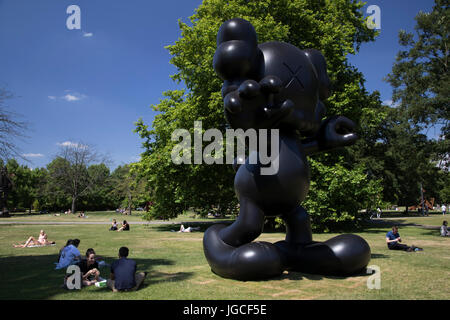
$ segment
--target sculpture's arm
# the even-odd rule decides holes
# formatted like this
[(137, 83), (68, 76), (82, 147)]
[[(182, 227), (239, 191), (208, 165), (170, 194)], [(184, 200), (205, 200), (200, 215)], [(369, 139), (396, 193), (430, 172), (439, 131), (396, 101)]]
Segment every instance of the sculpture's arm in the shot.
[(318, 132), (314, 137), (306, 138), (301, 141), (302, 146), (306, 155), (311, 155), (319, 152), (328, 151), (336, 148), (353, 145), (356, 141), (358, 137), (353, 131), (355, 124), (349, 119), (343, 116), (334, 116), (323, 121)]

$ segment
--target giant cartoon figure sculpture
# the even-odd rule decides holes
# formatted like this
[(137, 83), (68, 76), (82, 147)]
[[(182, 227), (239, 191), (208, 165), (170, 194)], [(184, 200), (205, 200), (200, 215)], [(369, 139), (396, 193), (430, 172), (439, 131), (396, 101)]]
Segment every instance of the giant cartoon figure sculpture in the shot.
[[(279, 169), (275, 175), (260, 175), (261, 163), (251, 165), (248, 160), (240, 166), (235, 165), (236, 173), (234, 187), (240, 203), (239, 216), (231, 226), (216, 224), (206, 230), (203, 241), (204, 252), (213, 272), (223, 277), (244, 280), (263, 279), (279, 275), (285, 270), (331, 275), (348, 275), (362, 272), (370, 260), (370, 247), (363, 238), (350, 234), (340, 235), (323, 242), (313, 242), (309, 216), (304, 208), (299, 205), (305, 198), (309, 189), (310, 175), (306, 156), (319, 152), (353, 144), (358, 137), (352, 132), (354, 125), (352, 121), (342, 116), (322, 120), (325, 114), (325, 107), (321, 101), (330, 96), (330, 85), (326, 70), (326, 62), (321, 53), (313, 49), (301, 50), (291, 44), (280, 42), (269, 42), (258, 45), (256, 33), (252, 25), (245, 20), (237, 18), (222, 23), (217, 36), (217, 49), (214, 56), (214, 69), (224, 81), (222, 91), (226, 118), (233, 129), (279, 128)], [(285, 240), (273, 244), (266, 242), (252, 242), (261, 234), (265, 216), (280, 216), (285, 220), (287, 231)]]

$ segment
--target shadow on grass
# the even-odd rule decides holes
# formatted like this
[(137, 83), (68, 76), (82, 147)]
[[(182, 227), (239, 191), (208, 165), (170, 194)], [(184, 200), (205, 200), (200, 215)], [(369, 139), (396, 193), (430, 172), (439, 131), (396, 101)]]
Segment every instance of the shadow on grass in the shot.
[(420, 233), (421, 236), (433, 236), (437, 238), (438, 239), (443, 238), (440, 235), (440, 229), (438, 228), (434, 228), (436, 229), (422, 229)]
[[(61, 295), (71, 294), (71, 291), (63, 288), (62, 287), (66, 269), (54, 270), (58, 255), (54, 254), (49, 255), (31, 256), (27, 255), (10, 257), (6, 256), (0, 256), (0, 272), (3, 276), (0, 293), (0, 300), (43, 300), (51, 298), (56, 295)], [(158, 272), (152, 270), (154, 266), (161, 265), (173, 265), (176, 263), (172, 260), (160, 259), (144, 259), (129, 257), (137, 262), (137, 271), (140, 272), (148, 271), (147, 278), (142, 287), (144, 288), (156, 283), (170, 281), (183, 281), (191, 277), (193, 273), (188, 272), (166, 273)], [(110, 271), (109, 267), (100, 268), (101, 277), (108, 279), (110, 275)], [(116, 258), (114, 257), (104, 257), (105, 261), (110, 265)], [(101, 290), (108, 291), (105, 288)]]
[(388, 255), (380, 254), (376, 254), (372, 253), (371, 255), (371, 259), (379, 259), (390, 258), (390, 256)]
[(353, 275), (347, 276), (322, 275), (316, 274), (305, 273), (303, 272), (289, 271), (274, 279), (279, 280), (286, 280), (284, 279), (292, 280), (296, 281), (304, 279), (313, 280), (317, 280), (317, 281), (325, 279), (329, 279), (344, 280), (351, 277), (351, 278), (356, 277), (366, 277), (371, 275), (371, 273), (367, 273), (365, 269), (361, 272)]

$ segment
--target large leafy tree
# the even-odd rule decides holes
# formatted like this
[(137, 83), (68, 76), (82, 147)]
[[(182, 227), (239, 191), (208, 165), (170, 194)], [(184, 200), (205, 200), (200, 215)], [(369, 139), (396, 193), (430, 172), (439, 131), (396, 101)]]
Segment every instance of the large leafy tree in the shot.
[[(436, 0), (431, 12), (419, 12), (415, 18), (416, 22), (415, 33), (408, 32), (402, 29), (399, 33), (399, 40), (402, 50), (398, 53), (391, 72), (385, 79), (393, 86), (393, 100), (396, 106), (391, 115), (397, 122), (390, 130), (386, 130), (386, 137), (395, 143), (394, 136), (397, 141), (396, 152), (402, 154), (402, 157), (390, 157), (397, 177), (402, 176), (405, 181), (397, 178), (402, 197), (401, 202), (406, 205), (417, 202), (420, 191), (419, 183), (424, 185), (429, 197), (434, 197), (441, 202), (449, 201), (445, 186), (450, 183), (449, 169), (450, 157), (450, 121), (450, 84), (449, 61), (450, 47), (449, 36), (450, 8), (448, 0)], [(430, 140), (426, 136), (430, 128), (439, 132), (439, 138)], [(386, 189), (387, 193), (394, 195), (399, 193)], [(415, 196), (409, 191), (404, 188), (412, 189)], [(394, 187), (397, 182), (393, 181)]]
[(449, 39), (450, 19), (450, 2), (446, 0), (436, 0), (431, 12), (419, 12), (416, 18), (415, 34), (404, 30), (399, 31), (399, 40), (402, 50), (398, 53), (391, 72), (385, 79), (393, 86), (393, 101), (397, 103), (399, 109), (412, 125), (422, 129), (436, 127), (440, 132), (440, 138), (435, 147), (436, 160), (444, 169), (448, 170), (450, 144), (449, 140), (450, 136), (450, 73), (449, 67), (450, 43)]
[(110, 193), (110, 197), (114, 199), (117, 206), (123, 206), (127, 208), (129, 214), (131, 215), (133, 207), (144, 206), (147, 201), (149, 201), (150, 197), (149, 193), (146, 187), (145, 181), (139, 178), (135, 170), (133, 170), (131, 165), (123, 165), (116, 168), (112, 174), (110, 179), (112, 187)]
[(8, 197), (8, 208), (14, 209), (28, 209), (30, 214), (31, 212), (33, 203), (37, 198), (38, 194), (39, 182), (39, 172), (32, 169), (24, 165), (19, 165), (15, 159), (11, 159), (6, 163), (6, 167), (10, 175), (13, 184), (13, 188), (10, 193)]
[[(176, 165), (172, 163), (170, 155), (175, 143), (170, 138), (175, 129), (186, 128), (193, 134), (194, 121), (202, 121), (203, 129), (216, 128), (224, 133), (226, 127), (221, 92), (222, 82), (213, 70), (212, 61), (216, 46), (216, 35), (221, 24), (228, 19), (240, 17), (250, 21), (255, 28), (260, 43), (267, 41), (284, 41), (302, 48), (315, 48), (320, 50), (327, 60), (329, 76), (332, 82), (333, 94), (326, 102), (328, 115), (339, 114), (345, 115), (357, 123), (359, 130), (363, 131), (360, 121), (364, 120), (366, 125), (377, 126), (381, 120), (375, 109), (381, 105), (377, 96), (369, 95), (364, 88), (363, 75), (348, 63), (346, 55), (356, 53), (362, 43), (374, 40), (376, 32), (367, 28), (360, 9), (364, 3), (347, 0), (303, 0), (283, 1), (205, 0), (196, 10), (189, 23), (179, 22), (181, 36), (175, 44), (167, 47), (172, 57), (171, 63), (179, 70), (171, 78), (186, 85), (186, 90), (172, 90), (163, 93), (164, 99), (152, 108), (159, 113), (155, 118), (150, 129), (140, 118), (136, 125), (136, 130), (144, 140), (143, 145), (146, 151), (142, 155), (142, 161), (138, 164), (140, 171), (154, 190), (154, 217), (174, 217), (189, 206), (204, 214), (210, 211), (232, 212), (237, 204), (233, 188), (234, 173), (229, 165)], [(323, 166), (336, 169), (351, 184), (351, 158), (344, 149), (336, 153), (317, 155), (311, 160), (324, 170), (315, 171), (314, 181), (325, 180), (325, 175), (332, 175), (334, 170), (326, 170)], [(336, 207), (333, 198), (310, 199), (308, 207), (318, 214), (327, 215), (330, 207)], [(356, 211), (352, 209), (350, 214), (342, 214), (352, 220)], [(322, 184), (313, 184), (311, 188), (324, 188)]]

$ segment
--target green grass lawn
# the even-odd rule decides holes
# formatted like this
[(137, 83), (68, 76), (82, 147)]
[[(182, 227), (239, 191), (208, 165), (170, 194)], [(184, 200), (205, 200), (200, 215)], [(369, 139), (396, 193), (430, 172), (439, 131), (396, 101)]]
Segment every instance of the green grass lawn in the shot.
[[(450, 299), (450, 290), (446, 280), (450, 278), (450, 238), (440, 238), (438, 230), (424, 229), (417, 224), (440, 226), (443, 216), (431, 216), (423, 218), (398, 218), (372, 222), (370, 226), (355, 233), (365, 238), (371, 246), (372, 258), (369, 264), (379, 266), (381, 273), (381, 290), (368, 290), (366, 283), (369, 276), (364, 274), (351, 277), (332, 277), (293, 272), (286, 272), (279, 277), (270, 280), (244, 282), (222, 278), (212, 273), (204, 256), (202, 246), (203, 232), (179, 233), (169, 231), (179, 227), (172, 225), (133, 225), (130, 232), (110, 232), (107, 225), (0, 225), (0, 273), (2, 277), (0, 284), (0, 299), (76, 299), (80, 300), (113, 299), (217, 299), (221, 300), (304, 299)], [(65, 270), (53, 270), (59, 251), (69, 237), (82, 239), (79, 248), (82, 254), (91, 247), (110, 264), (116, 257), (120, 246), (130, 247), (130, 258), (136, 260), (139, 271), (150, 272), (142, 287), (138, 292), (112, 293), (106, 288), (87, 287), (79, 291), (61, 289)], [(399, 231), (406, 244), (424, 247), (424, 252), (410, 253), (387, 250), (385, 242), (385, 234), (393, 223), (404, 224)], [(40, 248), (13, 248), (11, 244), (25, 241), (29, 235), (37, 236), (41, 227), (47, 232), (50, 240), (56, 241), (57, 246)], [(284, 238), (283, 233), (263, 233), (258, 240), (275, 242)], [(337, 234), (314, 234), (314, 240), (323, 241)], [(109, 278), (109, 268), (102, 268), (101, 276)], [(110, 219), (106, 213), (102, 218)]]

